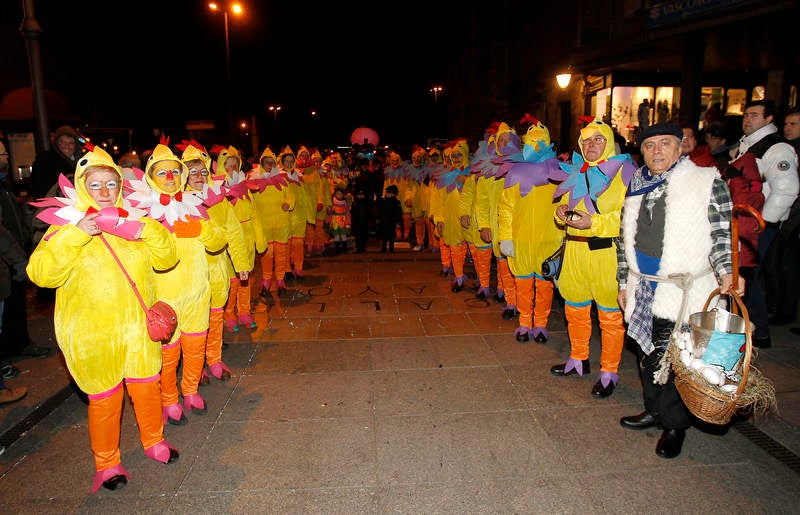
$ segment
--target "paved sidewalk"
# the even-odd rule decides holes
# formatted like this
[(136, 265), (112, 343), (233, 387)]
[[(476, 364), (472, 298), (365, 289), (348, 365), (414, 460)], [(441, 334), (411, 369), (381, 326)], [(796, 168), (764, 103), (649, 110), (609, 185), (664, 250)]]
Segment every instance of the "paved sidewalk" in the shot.
[[(619, 386), (611, 398), (599, 400), (589, 395), (599, 369), (599, 338), (592, 339), (591, 375), (558, 379), (548, 369), (569, 355), (563, 315), (557, 307), (551, 315), (549, 342), (518, 344), (513, 337), (516, 321), (501, 320), (499, 304), (476, 300), (470, 288), (454, 295), (448, 279), (439, 277), (438, 253), (414, 253), (399, 244), (396, 254), (366, 253), (308, 259), (306, 276), (281, 296), (256, 297), (258, 329), (227, 334), (223, 358), (234, 373), (230, 383), (215, 381), (200, 390), (210, 409), (204, 417), (191, 415), (188, 426), (166, 426), (166, 438), (182, 452), (179, 462), (167, 466), (144, 458), (129, 403), (123, 415), (122, 461), (133, 477), (125, 489), (88, 494), (93, 473), (84, 402), (72, 386), (59, 354), (15, 363), (24, 373), (8, 382), (30, 388), (26, 399), (0, 408), (0, 442), (9, 447), (0, 458), (0, 511), (7, 513), (593, 513), (785, 513), (798, 512), (794, 493), (800, 484), (800, 356), (797, 337), (787, 327), (773, 328), (773, 348), (759, 351), (756, 366), (777, 385), (779, 412), (763, 419), (737, 421), (726, 427), (699, 425), (689, 430), (681, 457), (664, 461), (654, 453), (659, 430), (627, 431), (618, 426), (618, 418), (641, 411), (641, 388), (632, 351), (624, 351)], [(32, 302), (29, 324), (36, 343), (54, 347), (51, 311)]]

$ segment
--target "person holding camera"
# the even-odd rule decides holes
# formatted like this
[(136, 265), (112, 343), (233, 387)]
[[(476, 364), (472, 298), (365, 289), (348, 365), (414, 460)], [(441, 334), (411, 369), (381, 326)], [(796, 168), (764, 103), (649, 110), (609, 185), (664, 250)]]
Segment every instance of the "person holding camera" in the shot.
[(604, 398), (612, 394), (618, 382), (618, 369), (624, 344), (625, 331), (622, 314), (617, 299), (618, 284), (616, 278), (617, 260), (614, 240), (619, 236), (621, 211), (628, 183), (637, 167), (628, 154), (615, 155), (613, 128), (596, 117), (580, 131), (578, 142), (581, 153), (575, 152), (571, 163), (562, 163), (551, 179), (559, 183), (553, 198), (560, 203), (555, 211), (556, 224), (565, 228), (567, 237), (558, 289), (565, 301), (564, 307), (571, 349), (569, 360), (551, 367), (551, 374), (558, 376), (582, 375), (590, 372), (590, 340), (592, 332), (591, 304), (595, 303), (601, 334), (602, 349), (600, 359), (601, 372), (591, 391), (593, 397)]

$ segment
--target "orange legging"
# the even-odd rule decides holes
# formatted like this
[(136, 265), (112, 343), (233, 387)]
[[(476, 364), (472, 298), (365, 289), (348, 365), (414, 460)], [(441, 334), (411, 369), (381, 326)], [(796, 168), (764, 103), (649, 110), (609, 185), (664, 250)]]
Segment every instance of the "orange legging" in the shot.
[(478, 247), (471, 243), (467, 245), (472, 256), (479, 283), (479, 287), (483, 288), (487, 288), (490, 286), (491, 276), (491, 270), (492, 246)]
[(237, 320), (237, 316), (246, 315), (251, 315), (251, 293), (250, 280), (243, 282), (239, 279), (235, 277), (231, 279), (229, 296), (225, 307), (224, 314), (225, 320)]
[(213, 365), (222, 361), (223, 325), (224, 325), (223, 314), (223, 308), (211, 308), (209, 318), (209, 328), (206, 339), (205, 356), (207, 366)]
[(423, 247), (424, 243), (426, 224), (426, 219), (423, 217), (414, 219), (416, 242), (417, 246)]
[[(291, 267), (295, 270), (302, 271), (304, 262), (304, 241), (303, 237), (291, 237), (289, 242), (290, 246), (290, 257)], [(292, 271), (287, 268), (287, 272)]]
[(287, 242), (270, 242), (265, 252), (260, 257), (263, 279), (271, 279), (284, 280), (286, 271), (289, 266), (289, 254)]
[[(597, 309), (599, 325), (601, 330), (601, 371), (617, 373), (624, 344), (624, 330), (622, 314), (620, 310), (606, 310), (599, 308)], [(589, 358), (589, 346), (592, 328), (591, 313), (591, 304), (580, 306), (565, 304), (565, 314), (567, 319), (571, 348), (570, 357), (577, 360), (585, 360)]]
[(507, 304), (508, 306), (517, 307), (517, 296), (516, 292), (515, 279), (510, 270), (507, 259), (503, 257), (496, 258), (497, 266), (498, 290), (502, 291)]

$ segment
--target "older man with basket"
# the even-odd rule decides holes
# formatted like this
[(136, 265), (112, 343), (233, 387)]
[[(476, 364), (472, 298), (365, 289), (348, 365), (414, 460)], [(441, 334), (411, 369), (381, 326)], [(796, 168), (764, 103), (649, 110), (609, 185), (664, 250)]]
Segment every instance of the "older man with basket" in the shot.
[[(708, 296), (718, 285), (722, 294), (730, 293), (734, 279), (731, 246), (732, 201), (728, 187), (713, 167), (705, 168), (697, 166), (679, 151), (683, 130), (672, 123), (660, 123), (643, 130), (641, 148), (645, 164), (636, 171), (629, 185), (623, 209), (618, 255), (619, 302), (628, 323), (627, 335), (637, 343), (645, 411), (637, 415), (622, 417), (619, 422), (625, 429), (642, 430), (658, 425), (664, 430), (655, 449), (661, 458), (674, 458), (680, 454), (686, 430), (690, 425), (689, 413), (677, 390), (672, 372), (664, 384), (656, 384), (661, 361), (676, 323), (694, 312), (701, 311)], [(736, 293), (743, 294), (745, 282), (738, 277)], [(691, 280), (680, 282), (674, 274), (684, 274)]]

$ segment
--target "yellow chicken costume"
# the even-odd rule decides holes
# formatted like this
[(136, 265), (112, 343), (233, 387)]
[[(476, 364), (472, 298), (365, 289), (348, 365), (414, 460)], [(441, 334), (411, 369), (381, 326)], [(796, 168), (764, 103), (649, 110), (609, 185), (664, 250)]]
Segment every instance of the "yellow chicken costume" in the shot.
[[(589, 346), (592, 330), (591, 307), (595, 302), (601, 333), (602, 350), (600, 360), (601, 372), (592, 390), (592, 396), (603, 398), (612, 395), (618, 380), (618, 369), (624, 342), (623, 316), (617, 301), (618, 285), (616, 277), (617, 263), (615, 238), (619, 237), (621, 211), (628, 184), (637, 166), (628, 155), (616, 155), (612, 128), (600, 119), (595, 119), (580, 131), (578, 142), (581, 153), (573, 152), (572, 163), (560, 163), (560, 169), (550, 176), (558, 185), (553, 198), (560, 204), (556, 209), (555, 222), (562, 227), (566, 224), (567, 238), (561, 274), (558, 283), (560, 292), (565, 301), (565, 310), (571, 347), (570, 356), (566, 362), (552, 367), (551, 373), (558, 376), (589, 373)], [(599, 155), (593, 160), (583, 159), (591, 152)]]
[(251, 191), (256, 213), (263, 231), (266, 250), (260, 257), (262, 272), (262, 295), (269, 296), (273, 278), (277, 279), (277, 286), (280, 294), (286, 287), (284, 279), (286, 271), (289, 267), (289, 240), (291, 217), (290, 211), (294, 209), (296, 200), (293, 191), (289, 188), (288, 176), (277, 168), (277, 158), (268, 146), (261, 154), (258, 167), (253, 169), (247, 177), (253, 186)]
[(515, 283), (519, 325), (514, 334), (520, 343), (528, 342), (531, 338), (540, 343), (545, 343), (548, 337), (547, 328), (554, 292), (554, 283), (541, 275), (541, 263), (559, 247), (564, 232), (552, 222), (553, 206), (553, 195), (557, 186), (548, 181), (549, 177), (558, 167), (558, 161), (552, 148), (548, 129), (537, 120), (528, 129), (523, 138), (523, 160), (512, 164), (506, 176), (498, 207), (500, 249), (507, 257), (507, 263)]
[(430, 207), (430, 181), (427, 174), (428, 153), (422, 148), (416, 145), (412, 152), (411, 164), (408, 169), (410, 179), (407, 194), (411, 201), (411, 216), (413, 220), (415, 237), (415, 245), (411, 250), (417, 252), (422, 251), (425, 244), (426, 230), (426, 220), (428, 219)]
[[(50, 226), (32, 254), (27, 267), (28, 276), (37, 286), (56, 289), (54, 317), (55, 335), (70, 373), (80, 389), (89, 396), (88, 417), (89, 433), (96, 471), (91, 489), (94, 494), (101, 486), (112, 491), (126, 484), (129, 474), (122, 465), (119, 446), (121, 417), (124, 398), (124, 385), (133, 404), (141, 442), (149, 458), (165, 463), (178, 459), (179, 453), (164, 440), (159, 375), (161, 368), (161, 343), (150, 340), (146, 327), (145, 312), (114, 257), (101, 238), (110, 246), (136, 285), (147, 307), (158, 301), (154, 269), (162, 271), (173, 267), (178, 260), (175, 244), (168, 230), (151, 217), (134, 218), (133, 211), (144, 214), (123, 201), (121, 172), (110, 156), (99, 147), (93, 147), (77, 162), (74, 187), (63, 175), (58, 180), (65, 197), (51, 197), (33, 205), (45, 207), (38, 216)], [(101, 208), (88, 191), (87, 178), (94, 177), (97, 170), (114, 172), (116, 179), (116, 193), (109, 183), (92, 182), (91, 189), (107, 191), (114, 206)], [(96, 230), (96, 235), (87, 234), (88, 229)]]
[[(256, 253), (265, 252), (266, 244), (260, 222), (255, 211), (255, 205), (251, 197), (250, 185), (247, 180), (247, 173), (242, 170), (242, 158), (240, 152), (233, 145), (219, 150), (216, 166), (217, 177), (224, 181), (223, 188), (226, 198), (230, 203), (242, 230), (246, 253), (246, 262), (250, 264), (250, 272), (254, 267)], [(228, 299), (224, 308), (225, 327), (232, 332), (238, 331), (240, 326), (250, 329), (256, 329), (257, 325), (251, 314), (251, 282), (249, 273), (246, 279), (242, 279), (233, 269), (229, 268), (230, 282)]]
[[(310, 256), (314, 253), (315, 247), (324, 248), (325, 241), (316, 242), (317, 237), (318, 225), (324, 225), (325, 216), (323, 211), (324, 201), (321, 196), (323, 192), (322, 184), (324, 180), (320, 174), (320, 168), (322, 160), (321, 154), (316, 150), (308, 155), (308, 162), (305, 161), (304, 152), (308, 152), (307, 147), (301, 146), (298, 150), (298, 161), (297, 165), (300, 170), (312, 213), (313, 222), (308, 223), (305, 236), (306, 254)], [(319, 237), (322, 238), (324, 233), (324, 226), (320, 231)]]
[[(295, 206), (290, 213), (289, 247), (289, 266), (285, 269), (285, 273), (290, 273), (293, 277), (298, 279), (303, 276), (304, 255), (304, 249), (306, 230), (307, 225), (315, 223), (316, 205), (312, 205), (304, 180), (296, 166), (295, 155), (291, 148), (287, 145), (278, 157), (278, 164), (282, 172), (287, 175), (290, 190), (295, 198)], [(306, 148), (305, 153), (309, 154)]]
[(461, 226), (459, 214), (463, 185), (469, 178), (469, 147), (466, 139), (459, 139), (443, 153), (452, 166), (437, 179), (435, 192), (432, 196), (431, 207), (438, 234), (441, 239), (441, 253), (443, 267), (442, 274), (448, 275), (451, 263), (455, 277), (451, 290), (455, 293), (464, 289), (466, 278), (464, 271), (464, 265), (467, 249), (463, 227)]
[[(174, 425), (185, 425), (188, 421), (185, 410), (201, 416), (207, 412), (206, 402), (197, 391), (204, 367), (211, 295), (209, 268), (206, 252), (223, 252), (227, 241), (225, 233), (217, 224), (210, 220), (200, 198), (183, 192), (188, 176), (187, 168), (169, 148), (165, 141), (156, 146), (146, 163), (144, 181), (130, 181), (135, 191), (127, 197), (172, 231), (179, 259), (178, 265), (166, 272), (157, 274), (156, 281), (159, 296), (173, 307), (178, 315), (178, 327), (171, 341), (162, 347), (162, 366), (161, 383), (164, 420)], [(177, 386), (177, 368), (182, 359), (182, 372), (180, 388), (183, 397), (183, 408), (179, 402), (179, 392)]]
[[(223, 185), (224, 175), (211, 177), (211, 156), (196, 143), (185, 146), (181, 155), (181, 160), (188, 169), (189, 177), (185, 191), (201, 198), (210, 218), (225, 232), (227, 244), (222, 251), (206, 253), (208, 265), (211, 293), (211, 301), (209, 315), (209, 324), (205, 348), (205, 361), (211, 375), (220, 380), (226, 381), (230, 379), (230, 370), (222, 360), (223, 329), (224, 325), (223, 312), (229, 296), (231, 280), (236, 274), (242, 274), (246, 280), (254, 264), (246, 245), (242, 228), (231, 204), (225, 196), (225, 189)], [(208, 383), (208, 378), (204, 369), (201, 384)]]

